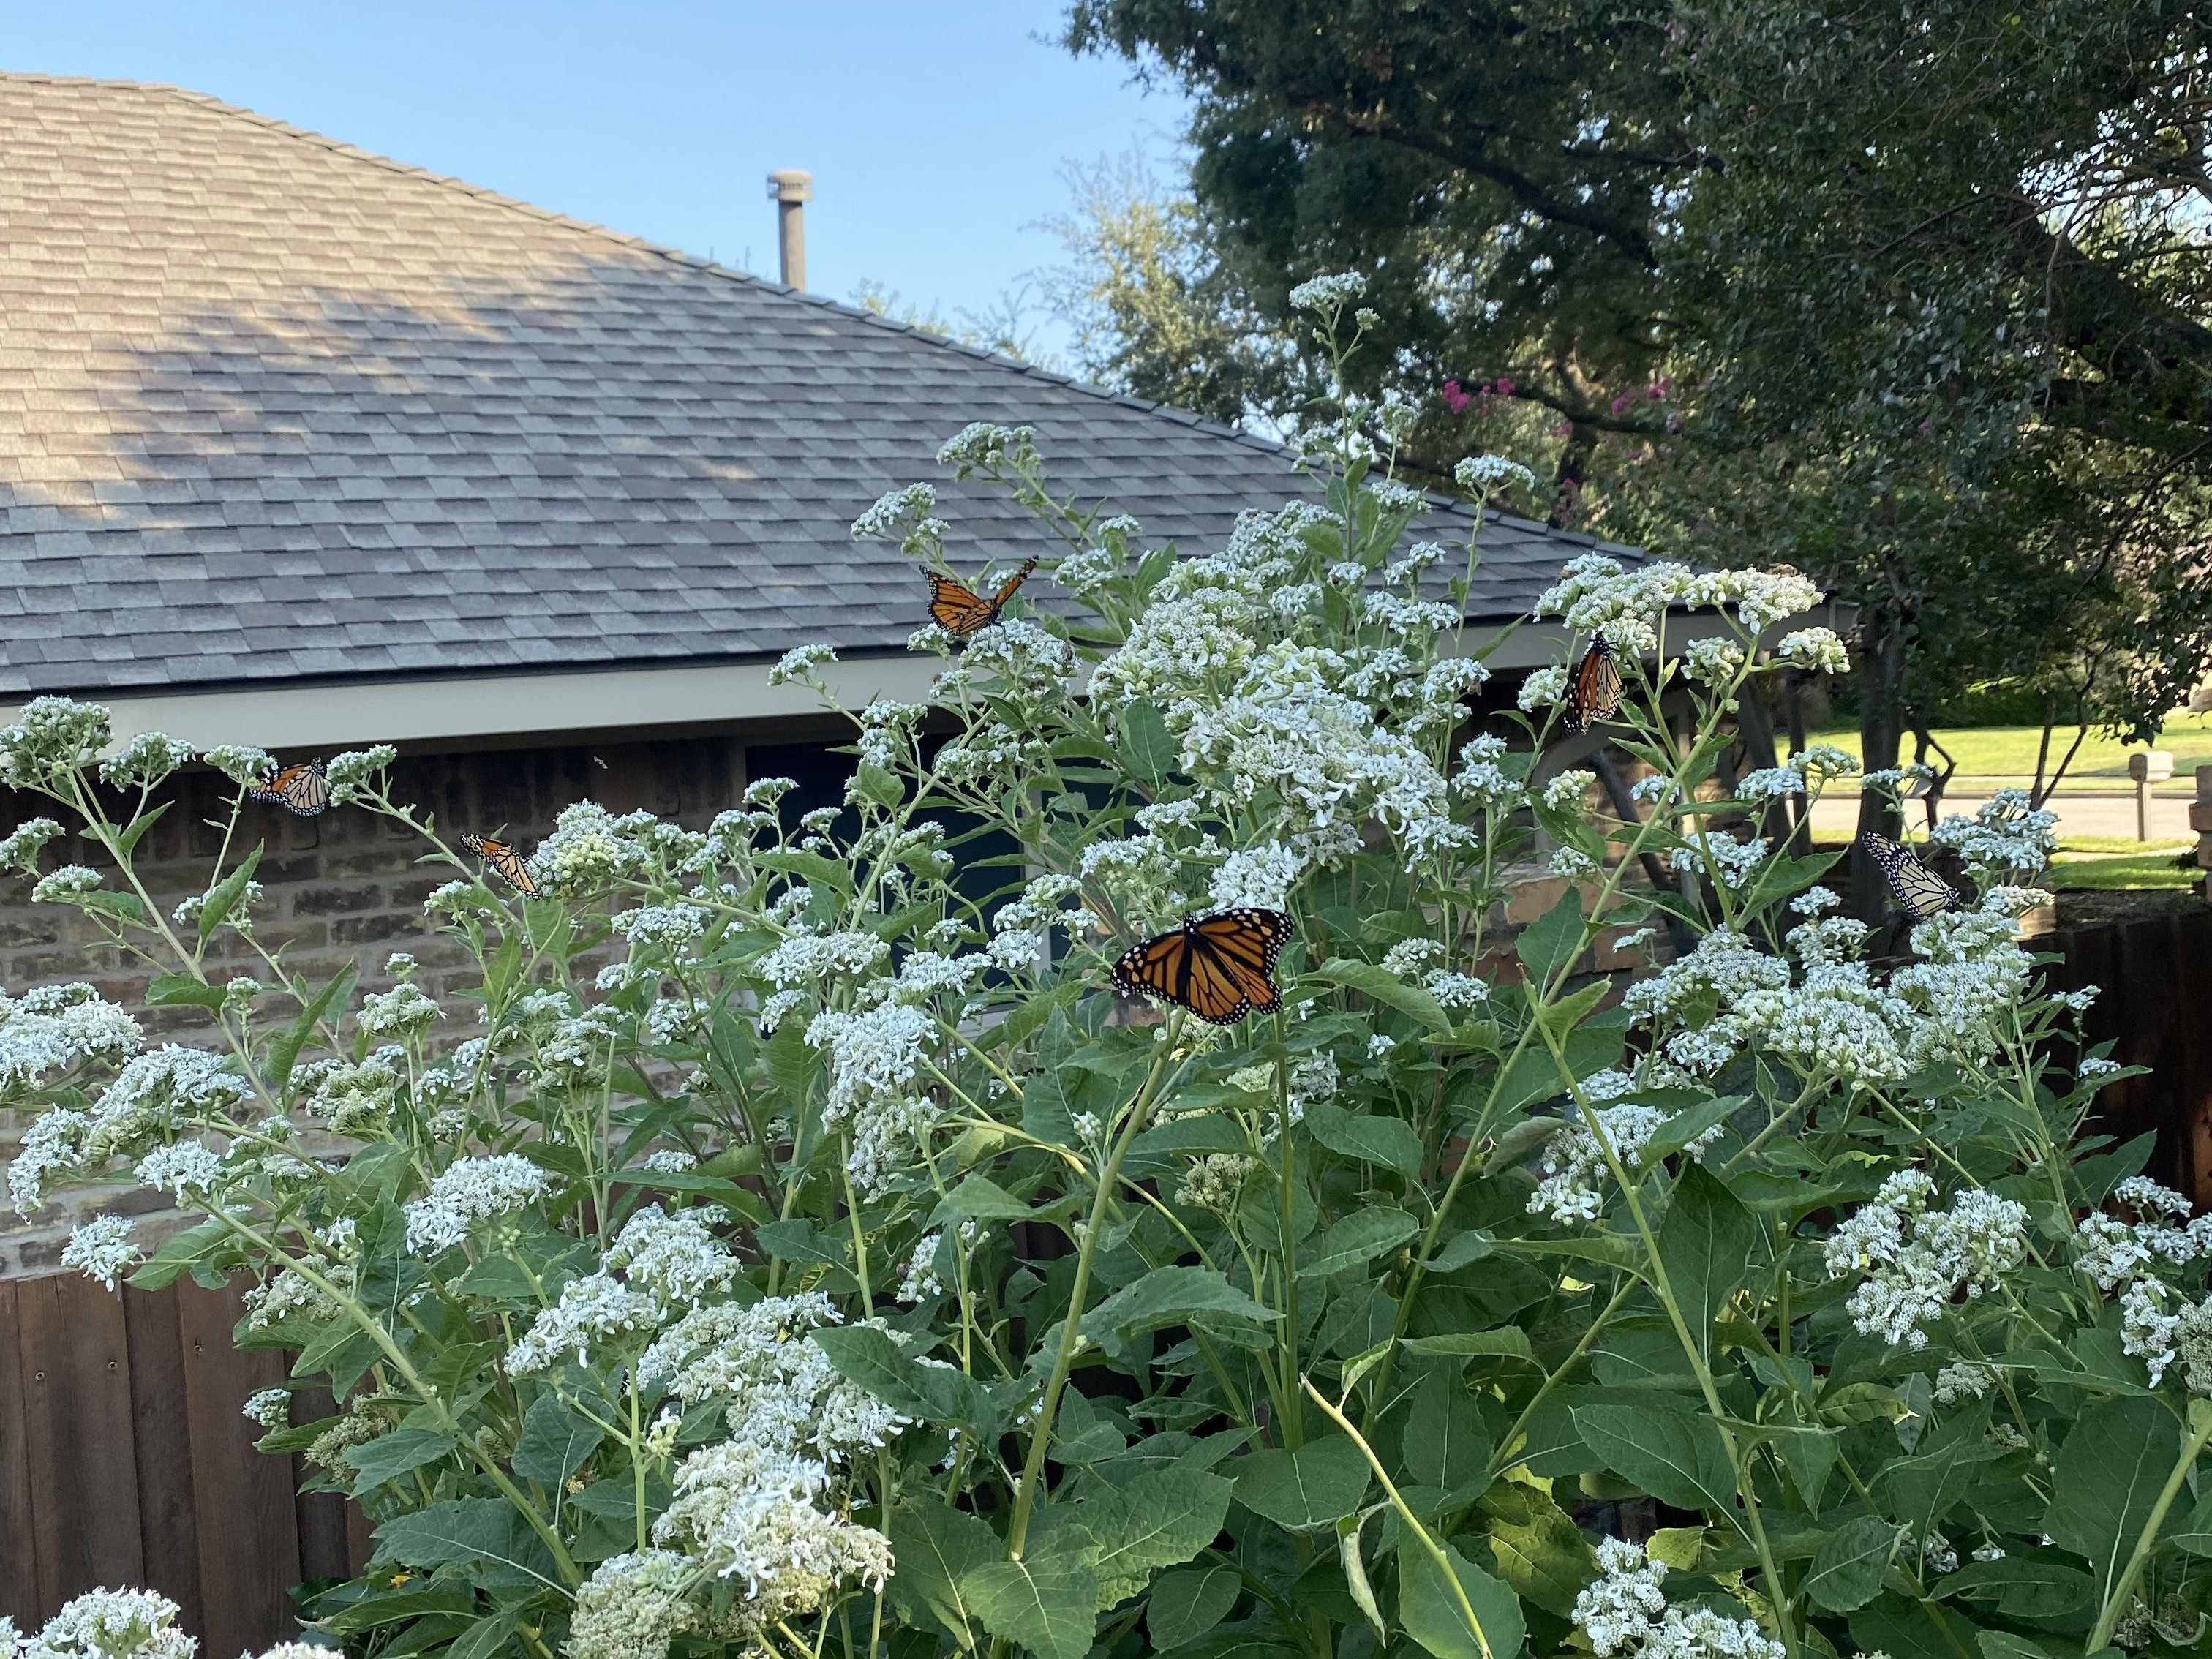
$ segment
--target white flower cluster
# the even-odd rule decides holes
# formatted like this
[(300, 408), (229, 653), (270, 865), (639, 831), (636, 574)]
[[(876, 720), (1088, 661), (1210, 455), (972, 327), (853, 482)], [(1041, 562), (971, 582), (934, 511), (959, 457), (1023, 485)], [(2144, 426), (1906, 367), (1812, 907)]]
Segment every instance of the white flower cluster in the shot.
[(690, 1454), (675, 1472), (675, 1502), (653, 1524), (655, 1543), (684, 1547), (717, 1577), (744, 1583), (745, 1598), (731, 1609), (752, 1633), (827, 1607), (849, 1582), (879, 1590), (895, 1565), (887, 1539), (823, 1505), (832, 1481), (825, 1466), (807, 1459), (787, 1457), (757, 1443), (732, 1439)]
[(554, 1191), (554, 1182), (543, 1169), (518, 1153), (459, 1158), (439, 1174), (425, 1194), (404, 1206), (409, 1249), (428, 1258), (461, 1243), (478, 1223), (516, 1210)]
[(1036, 461), (1033, 428), (979, 422), (970, 423), (941, 446), (936, 457), (939, 464), (952, 468), (956, 479), (963, 480), (978, 472), (989, 476), (1025, 468)]
[(325, 771), (333, 802), (343, 805), (371, 793), (377, 786), (376, 780), (397, 760), (397, 750), (390, 744), (378, 744), (366, 750), (343, 751), (331, 757)]
[(233, 782), (241, 786), (260, 785), (276, 768), (276, 758), (264, 750), (254, 746), (226, 744), (209, 749), (202, 756), (204, 762)]
[(119, 1062), (136, 1052), (143, 1042), (139, 1024), (120, 1006), (101, 999), (91, 985), (76, 982), (29, 990), (16, 999), (0, 994), (0, 1090), (10, 1094), (40, 1086), (55, 1073), (67, 1072), (89, 1061)]
[(1485, 499), (1507, 484), (1516, 484), (1526, 491), (1535, 489), (1535, 476), (1528, 467), (1499, 456), (1486, 454), (1464, 458), (1455, 464), (1453, 471), (1454, 481), (1466, 492)]
[[(1556, 1225), (1593, 1222), (1601, 1212), (1611, 1170), (1597, 1137), (1586, 1122), (1573, 1120), (1550, 1138), (1538, 1162), (1542, 1176), (1526, 1206), (1528, 1212), (1547, 1214)], [(1654, 1135), (1676, 1115), (1651, 1107), (1626, 1104), (1595, 1109), (1596, 1127), (1632, 1178), (1641, 1171), (1644, 1150)], [(1626, 1085), (1618, 1074), (1603, 1074), (1583, 1082), (1584, 1095), (1594, 1100), (1605, 1097), (1606, 1090)], [(1685, 1149), (1698, 1159), (1721, 1134), (1722, 1126), (1715, 1125), (1692, 1139)]]
[(581, 896), (602, 892), (617, 878), (634, 872), (643, 861), (644, 854), (633, 837), (636, 830), (651, 822), (649, 814), (634, 814), (619, 820), (593, 802), (586, 799), (569, 805), (558, 815), (554, 831), (543, 841), (528, 862), (532, 872), (543, 885), (556, 894)]
[(110, 1291), (118, 1291), (120, 1276), (141, 1261), (143, 1254), (133, 1237), (135, 1224), (126, 1216), (102, 1216), (76, 1227), (61, 1255), (61, 1264), (97, 1279)]
[(0, 781), (16, 788), (52, 785), (62, 772), (92, 766), (111, 742), (110, 710), (100, 705), (78, 702), (65, 697), (38, 696), (24, 705), (15, 725), (0, 729)]
[(42, 816), (26, 820), (0, 842), (0, 868), (10, 869), (27, 876), (36, 876), (39, 856), (46, 844), (65, 834), (58, 822)]
[(512, 1376), (546, 1370), (572, 1353), (579, 1365), (590, 1365), (592, 1348), (657, 1333), (684, 1310), (696, 1310), (709, 1295), (727, 1291), (740, 1267), (712, 1229), (727, 1216), (718, 1206), (667, 1213), (657, 1204), (639, 1210), (626, 1222), (605, 1252), (599, 1267), (568, 1283), (553, 1307), (539, 1314), (507, 1356), (506, 1367)]
[(1287, 297), (1293, 308), (1311, 311), (1332, 318), (1346, 305), (1354, 304), (1366, 295), (1368, 285), (1366, 278), (1357, 271), (1319, 274), (1292, 287)]
[(641, 1379), (661, 1380), (679, 1400), (721, 1402), (732, 1436), (788, 1457), (805, 1456), (835, 1468), (889, 1443), (908, 1420), (838, 1373), (820, 1347), (807, 1339), (809, 1331), (842, 1322), (836, 1307), (820, 1292), (805, 1292), (741, 1306), (726, 1303), (696, 1307), (666, 1328), (638, 1360)]
[(1858, 1331), (1917, 1349), (1927, 1345), (1926, 1327), (1942, 1318), (1961, 1288), (1971, 1299), (1994, 1289), (2026, 1258), (2028, 1213), (2021, 1204), (1977, 1188), (1955, 1194), (1948, 1210), (1931, 1207), (1936, 1185), (1924, 1172), (1908, 1169), (1888, 1177), (1873, 1199), (1836, 1230), (1826, 1244), (1826, 1262), (1831, 1278), (1863, 1274), (1845, 1304)]
[(1849, 654), (1842, 640), (1832, 630), (1824, 627), (1792, 631), (1783, 637), (1776, 647), (1776, 656), (1784, 662), (1806, 672), (1841, 675), (1850, 671)]
[(2029, 810), (2027, 792), (2015, 788), (2000, 789), (1969, 818), (1960, 815), (1947, 816), (1929, 835), (1931, 842), (1954, 850), (1978, 888), (2005, 881), (2017, 883), (2045, 869), (2055, 845), (2056, 813), (2046, 810)]
[(1733, 610), (1737, 625), (1753, 636), (1784, 617), (1814, 609), (1825, 597), (1809, 580), (1790, 569), (1698, 571), (1675, 562), (1652, 561), (1626, 569), (1616, 559), (1594, 553), (1580, 556), (1567, 565), (1559, 581), (1538, 599), (1535, 616), (1562, 615), (1572, 633), (1602, 637), (1618, 653), (1644, 655), (1658, 647), (1658, 620), (1671, 609)]
[(1243, 1184), (1256, 1166), (1256, 1160), (1249, 1155), (1226, 1152), (1200, 1154), (1191, 1161), (1173, 1193), (1177, 1206), (1209, 1211), (1224, 1216), (1234, 1211)]
[(411, 982), (403, 981), (386, 992), (366, 994), (357, 1019), (361, 1030), (372, 1036), (406, 1037), (417, 1034), (443, 1017), (441, 1005)]
[(908, 1164), (917, 1137), (935, 1117), (937, 1109), (919, 1082), (936, 1023), (926, 1010), (908, 1004), (886, 1002), (869, 1010), (828, 1010), (816, 1016), (807, 1027), (806, 1042), (829, 1058), (829, 1082), (823, 1115), (824, 1127), (849, 1135), (851, 1144), (848, 1166), (863, 1196), (879, 1194)]
[[(600, 1563), (576, 1593), (567, 1650), (572, 1659), (662, 1659), (678, 1635), (708, 1632), (714, 1622), (706, 1607), (690, 1596), (704, 1573), (692, 1558), (673, 1550), (649, 1549), (614, 1556)], [(711, 1633), (742, 1638), (742, 1629), (714, 1630)]]
[(80, 1595), (65, 1603), (38, 1632), (14, 1644), (12, 1622), (0, 1619), (0, 1639), (22, 1659), (192, 1659), (198, 1641), (177, 1626), (180, 1609), (176, 1603), (155, 1591), (100, 1588)]
[(1571, 1615), (1600, 1659), (1620, 1654), (1629, 1659), (1785, 1659), (1784, 1644), (1764, 1635), (1757, 1623), (1748, 1618), (1729, 1618), (1705, 1606), (1670, 1606), (1662, 1588), (1668, 1569), (1662, 1561), (1647, 1560), (1643, 1546), (1610, 1538), (1600, 1541), (1596, 1554), (1601, 1577), (1578, 1593)]
[(150, 789), (192, 759), (194, 751), (191, 744), (155, 732), (135, 736), (124, 748), (103, 757), (99, 768), (101, 777), (111, 784)]

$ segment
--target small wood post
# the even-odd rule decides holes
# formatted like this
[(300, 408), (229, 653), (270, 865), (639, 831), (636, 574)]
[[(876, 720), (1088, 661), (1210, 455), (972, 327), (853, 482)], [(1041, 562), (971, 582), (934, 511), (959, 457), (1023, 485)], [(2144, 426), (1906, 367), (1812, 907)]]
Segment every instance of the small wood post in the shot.
[(2151, 838), (2148, 827), (2154, 785), (2173, 777), (2174, 763), (2172, 752), (2153, 750), (2129, 755), (2128, 761), (2129, 773), (2136, 786), (2138, 842), (2148, 842)]
[(2201, 765), (2196, 769), (2196, 799), (2190, 809), (2190, 824), (2197, 836), (2195, 854), (2197, 865), (2207, 872), (2203, 879), (2203, 890), (2208, 900), (2212, 900), (2212, 765)]

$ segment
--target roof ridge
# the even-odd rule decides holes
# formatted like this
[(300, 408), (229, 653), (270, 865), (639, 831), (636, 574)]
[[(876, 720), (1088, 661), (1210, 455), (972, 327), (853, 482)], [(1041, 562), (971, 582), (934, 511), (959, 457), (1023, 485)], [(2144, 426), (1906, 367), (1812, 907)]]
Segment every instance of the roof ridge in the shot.
[(1291, 446), (1161, 402), (1142, 398), (884, 316), (872, 310), (806, 291), (603, 224), (566, 215), (459, 178), (416, 166), (175, 83), (0, 70), (0, 80), (159, 93), (392, 172), (455, 191), (483, 202), (729, 280), (994, 363), (1025, 375), (1141, 411), (1267, 453), (1289, 453)]

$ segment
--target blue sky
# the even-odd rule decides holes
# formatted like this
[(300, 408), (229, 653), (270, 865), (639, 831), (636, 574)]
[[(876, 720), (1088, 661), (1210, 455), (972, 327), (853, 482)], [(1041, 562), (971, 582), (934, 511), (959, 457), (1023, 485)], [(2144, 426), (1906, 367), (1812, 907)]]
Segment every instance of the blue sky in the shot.
[(845, 299), (866, 278), (895, 289), (910, 306), (982, 308), (1058, 251), (1036, 222), (1066, 204), (1060, 166), (1142, 145), (1156, 157), (1170, 152), (1184, 112), (1176, 92), (1141, 90), (1121, 63), (1073, 59), (1055, 43), (1061, 8), (1053, 0), (821, 0), (804, 6), (748, 0), (381, 0), (347, 5), (244, 0), (17, 0), (0, 35), (0, 67), (175, 82), (408, 162), (773, 276), (776, 243), (764, 174), (783, 166), (812, 170), (817, 198), (808, 210), (809, 287)]

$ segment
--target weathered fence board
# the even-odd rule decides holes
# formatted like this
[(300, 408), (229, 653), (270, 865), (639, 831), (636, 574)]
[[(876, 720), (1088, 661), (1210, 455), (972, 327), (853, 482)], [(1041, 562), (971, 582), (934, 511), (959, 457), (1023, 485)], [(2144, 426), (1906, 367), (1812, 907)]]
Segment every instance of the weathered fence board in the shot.
[[(368, 1558), (367, 1526), (358, 1513), (328, 1495), (295, 1496), (300, 1462), (255, 1451), (259, 1429), (240, 1413), (247, 1395), (283, 1379), (283, 1356), (272, 1351), (239, 1352), (230, 1339), (240, 1310), (236, 1294), (182, 1283), (156, 1294), (126, 1289), (119, 1298), (75, 1274), (0, 1283), (0, 1613), (33, 1628), (72, 1596), (96, 1586), (149, 1585), (179, 1602), (181, 1622), (210, 1656), (258, 1650), (297, 1632), (289, 1592), (302, 1578), (347, 1576)], [(301, 1412), (331, 1410), (326, 1395), (298, 1401)]]

